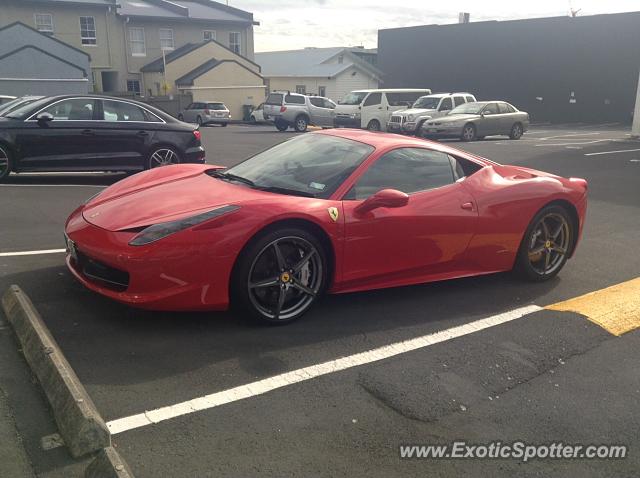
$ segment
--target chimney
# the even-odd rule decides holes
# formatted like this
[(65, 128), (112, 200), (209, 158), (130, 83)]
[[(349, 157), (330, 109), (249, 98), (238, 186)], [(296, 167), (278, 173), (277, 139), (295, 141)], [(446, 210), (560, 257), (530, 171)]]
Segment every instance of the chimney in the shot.
[(470, 21), (470, 13), (466, 12), (460, 12), (459, 14), (459, 18), (458, 23), (463, 24), (469, 23)]

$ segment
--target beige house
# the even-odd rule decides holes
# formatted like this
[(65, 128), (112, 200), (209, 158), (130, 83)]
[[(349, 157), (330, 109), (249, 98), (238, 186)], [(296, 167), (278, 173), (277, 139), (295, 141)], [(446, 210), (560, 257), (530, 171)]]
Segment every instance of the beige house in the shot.
[(382, 72), (375, 66), (377, 55), (376, 50), (366, 50), (362, 48), (340, 48), (308, 48), (301, 50), (266, 52), (255, 53), (255, 60), (262, 68), (262, 74), (267, 82), (269, 91), (284, 90), (306, 94), (315, 94), (331, 98), (335, 101), (339, 101), (349, 92), (359, 89), (377, 89), (382, 79)]
[[(211, 0), (2, 0), (0, 11), (0, 28), (16, 22), (21, 22), (83, 51), (90, 55), (91, 81), (94, 91), (113, 92), (131, 91), (144, 95), (156, 94), (156, 79), (147, 84), (141, 68), (154, 60), (161, 59), (164, 50), (165, 56), (185, 45), (214, 40), (236, 56), (237, 61), (252, 60), (254, 55), (253, 27), (256, 23), (251, 13)], [(202, 58), (202, 64), (211, 58)], [(184, 71), (177, 77), (188, 73)]]

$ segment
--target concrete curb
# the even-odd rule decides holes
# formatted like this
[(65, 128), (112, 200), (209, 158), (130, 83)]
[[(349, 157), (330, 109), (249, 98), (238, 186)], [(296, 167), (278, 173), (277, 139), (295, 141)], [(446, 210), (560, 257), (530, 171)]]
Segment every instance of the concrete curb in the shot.
[(15, 284), (7, 289), (2, 298), (3, 309), (21, 344), (25, 358), (38, 379), (51, 405), (60, 433), (73, 456), (78, 457), (111, 446), (110, 432), (92, 401), (27, 295)]
[(133, 478), (133, 475), (128, 465), (119, 455), (113, 447), (108, 447), (103, 449), (91, 463), (86, 470), (85, 474), (85, 478)]

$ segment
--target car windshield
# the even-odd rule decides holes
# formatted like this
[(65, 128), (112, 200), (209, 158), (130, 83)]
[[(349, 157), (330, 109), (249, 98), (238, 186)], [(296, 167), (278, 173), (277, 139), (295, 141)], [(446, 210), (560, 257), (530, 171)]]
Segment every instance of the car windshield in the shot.
[(208, 103), (207, 105), (208, 109), (213, 110), (226, 110), (226, 108), (224, 104), (222, 103)]
[(367, 92), (353, 92), (346, 95), (338, 104), (345, 105), (359, 105), (367, 95)]
[(434, 97), (430, 97), (426, 96), (420, 98), (413, 104), (412, 108), (431, 109), (436, 109), (441, 98)]
[(449, 115), (464, 114), (479, 114), (482, 109), (486, 106), (486, 103), (480, 103), (475, 102), (471, 103), (467, 103), (459, 106), (453, 109), (449, 113)]
[(344, 138), (318, 134), (307, 134), (279, 144), (250, 158), (221, 174), (221, 178), (245, 183), (257, 189), (296, 195), (328, 199), (335, 191), (374, 150), (372, 146)]
[(41, 99), (34, 101), (30, 103), (21, 105), (9, 113), (5, 112), (3, 116), (11, 118), (21, 119), (27, 116), (36, 111), (50, 101), (50, 98), (45, 97)]

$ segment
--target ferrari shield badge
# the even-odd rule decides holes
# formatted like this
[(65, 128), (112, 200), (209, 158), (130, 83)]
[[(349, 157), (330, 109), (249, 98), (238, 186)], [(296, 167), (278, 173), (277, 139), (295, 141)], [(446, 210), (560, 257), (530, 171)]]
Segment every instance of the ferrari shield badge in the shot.
[(335, 222), (337, 221), (339, 216), (339, 212), (337, 208), (335, 207), (329, 207), (328, 210), (329, 215), (331, 219)]

